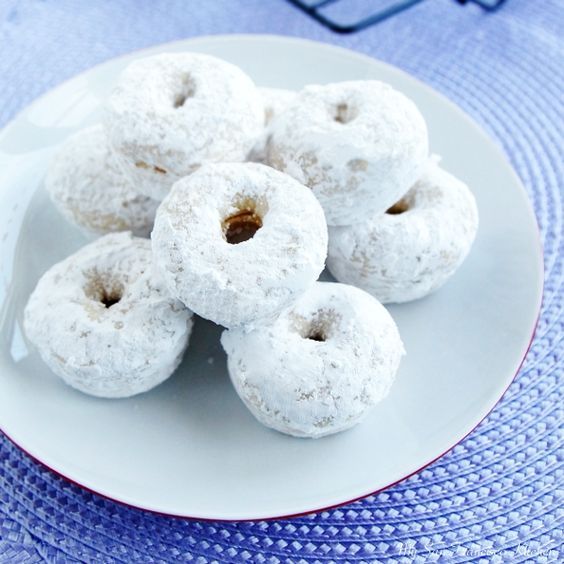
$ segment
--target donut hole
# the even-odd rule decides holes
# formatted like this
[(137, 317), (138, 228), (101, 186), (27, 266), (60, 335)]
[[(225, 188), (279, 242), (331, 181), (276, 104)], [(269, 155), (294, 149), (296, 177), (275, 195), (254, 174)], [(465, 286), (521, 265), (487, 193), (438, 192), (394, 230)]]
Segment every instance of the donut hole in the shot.
[(339, 317), (334, 310), (325, 310), (323, 309), (318, 311), (308, 319), (300, 316), (296, 317), (295, 322), (296, 328), (301, 337), (305, 339), (317, 342), (324, 342), (328, 340), (334, 332), (338, 322)]
[(343, 124), (349, 123), (357, 117), (358, 113), (355, 107), (352, 106), (345, 102), (336, 105), (333, 109), (333, 117), (334, 121)]
[(238, 197), (231, 209), (235, 208), (235, 213), (231, 213), (222, 220), (222, 229), (225, 240), (230, 244), (238, 244), (246, 241), (252, 239), (257, 232), (263, 225), (263, 217), (268, 211), (266, 203), (246, 197)]
[(114, 305), (120, 302), (124, 292), (117, 290), (113, 289), (109, 292), (103, 289), (102, 295), (99, 301), (108, 309)]
[(311, 331), (304, 337), (306, 338), (313, 341), (322, 342), (326, 341), (326, 336), (322, 329), (318, 328), (311, 328)]
[(403, 213), (409, 210), (409, 204), (406, 199), (401, 199), (390, 207), (386, 212), (386, 214), (393, 215), (398, 215)]
[(156, 165), (151, 165), (143, 161), (137, 161), (134, 165), (138, 168), (145, 169), (143, 170), (151, 169), (155, 172), (159, 173), (160, 174), (167, 174), (167, 171), (163, 168)]
[(183, 75), (181, 79), (180, 84), (174, 96), (173, 103), (173, 107), (176, 109), (180, 108), (184, 106), (187, 100), (193, 97), (195, 93), (195, 85), (193, 79), (188, 75)]
[(238, 244), (253, 238), (256, 233), (262, 226), (262, 219), (254, 209), (245, 209), (224, 219), (223, 226), (224, 237), (229, 244)]
[(86, 274), (87, 282), (84, 288), (85, 295), (92, 300), (103, 305), (107, 309), (120, 302), (124, 294), (124, 287), (122, 283), (116, 279), (98, 272), (95, 270)]

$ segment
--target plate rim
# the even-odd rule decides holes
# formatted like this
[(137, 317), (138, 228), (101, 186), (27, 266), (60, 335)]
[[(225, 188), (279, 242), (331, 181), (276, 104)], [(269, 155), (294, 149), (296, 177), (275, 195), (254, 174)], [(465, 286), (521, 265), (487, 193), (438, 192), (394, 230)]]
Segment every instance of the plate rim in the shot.
[(544, 295), (545, 274), (544, 269), (544, 252), (540, 230), (536, 214), (525, 187), (510, 162), (506, 154), (495, 139), (491, 137), (478, 122), (444, 94), (413, 75), (396, 66), (361, 52), (328, 42), (299, 37), (273, 34), (236, 33), (238, 34), (212, 34), (200, 35), (135, 49), (107, 59), (85, 69), (67, 78), (41, 94), (17, 112), (0, 130), (1, 140), (23, 115), (42, 102), (44, 98), (73, 81), (103, 66), (136, 56), (142, 56), (167, 49), (190, 48), (190, 44), (205, 41), (229, 42), (234, 41), (243, 41), (291, 43), (324, 48), (349, 57), (352, 56), (387, 68), (392, 72), (418, 84), (418, 86), (439, 99), (451, 108), (486, 140), (504, 163), (506, 168), (525, 200), (536, 230), (536, 240), (538, 251), (537, 271), (539, 288), (536, 298), (536, 318), (530, 330), (530, 337), (515, 371), (500, 394), (492, 403), (471, 429), (445, 450), (416, 469), (386, 485), (343, 501), (294, 513), (266, 516), (235, 518), (227, 518), (193, 515), (158, 510), (146, 506), (115, 498), (108, 494), (83, 484), (79, 481), (54, 468), (24, 448), (0, 425), (0, 433), (35, 462), (71, 484), (107, 500), (127, 508), (145, 511), (155, 515), (181, 519), (211, 522), (235, 522), (266, 521), (293, 518), (334, 509), (380, 493), (412, 477), (443, 457), (468, 437), (492, 412), (502, 400), (520, 372), (535, 339), (541, 314)]

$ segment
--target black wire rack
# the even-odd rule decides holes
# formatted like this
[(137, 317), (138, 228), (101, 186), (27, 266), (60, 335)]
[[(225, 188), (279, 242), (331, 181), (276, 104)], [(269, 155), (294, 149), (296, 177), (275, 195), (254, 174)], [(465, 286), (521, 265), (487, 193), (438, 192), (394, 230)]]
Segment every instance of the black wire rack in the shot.
[[(287, 0), (292, 4), (326, 27), (337, 33), (352, 33), (376, 24), (416, 5), (426, 0), (293, 0)], [(492, 12), (500, 8), (507, 0), (454, 0), (460, 4), (477, 4), (484, 10)], [(366, 12), (351, 21), (343, 21), (342, 15), (358, 12)]]

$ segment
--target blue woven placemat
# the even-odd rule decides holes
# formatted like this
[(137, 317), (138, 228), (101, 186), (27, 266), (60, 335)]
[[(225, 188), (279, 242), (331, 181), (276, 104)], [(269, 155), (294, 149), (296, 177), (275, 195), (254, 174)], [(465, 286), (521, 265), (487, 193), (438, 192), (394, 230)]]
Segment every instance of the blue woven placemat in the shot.
[(152, 515), (109, 502), (64, 481), (31, 460), (5, 438), (0, 438), (0, 562), (256, 562), (260, 563), (353, 561), (358, 562), (564, 562), (562, 547), (562, 324), (562, 196), (564, 130), (564, 41), (564, 6), (561, 1), (508, 0), (501, 12), (488, 16), (474, 6), (461, 7), (451, 0), (427, 0), (400, 16), (353, 36), (338, 36), (330, 33), (281, 0), (157, 0), (101, 0), (1, 0), (0, 5), (0, 126), (42, 92), (93, 64), (140, 47), (201, 34), (243, 32), (291, 34), (340, 44), (380, 58), (405, 69), (447, 95), (469, 113), (502, 145), (526, 187), (536, 211), (545, 251), (546, 285), (542, 313), (534, 343), (518, 377), (496, 409), (467, 439), (423, 472), (384, 492), (341, 508), (291, 520), (235, 524), (186, 521)]

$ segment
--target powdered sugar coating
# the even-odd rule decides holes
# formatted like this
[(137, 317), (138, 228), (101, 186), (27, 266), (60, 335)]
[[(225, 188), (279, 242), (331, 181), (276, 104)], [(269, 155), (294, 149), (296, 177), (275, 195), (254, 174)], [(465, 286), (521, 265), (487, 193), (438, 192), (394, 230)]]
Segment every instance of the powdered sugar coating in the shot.
[(277, 88), (262, 87), (258, 89), (263, 99), (265, 114), (265, 125), (269, 125), (275, 116), (276, 116), (283, 112), (295, 99), (297, 95), (297, 92), (292, 90)]
[(423, 176), (402, 199), (408, 210), (397, 215), (380, 214), (367, 221), (346, 227), (334, 227), (330, 229), (329, 255), (327, 263), (331, 272), (339, 281), (355, 285), (365, 290), (384, 303), (409, 301), (423, 297), (441, 286), (458, 268), (469, 252), (478, 229), (478, 213), (475, 199), (466, 185), (435, 163), (430, 162)]
[(237, 329), (223, 332), (221, 342), (228, 356), (228, 367), (231, 379), (241, 399), (257, 419), (266, 426), (294, 436), (316, 438), (345, 430), (357, 424), (370, 409), (387, 395), (394, 380), (404, 351), (397, 327), (386, 309), (372, 297), (359, 289), (342, 284), (318, 282), (282, 313), (272, 325), (251, 330)]
[(124, 70), (107, 103), (105, 123), (112, 144), (118, 155), (123, 168), (141, 192), (155, 199), (162, 199), (176, 180), (191, 173), (205, 162), (232, 161), (244, 161), (263, 127), (264, 111), (261, 96), (251, 79), (236, 66), (211, 56), (187, 52), (156, 55), (135, 61)]
[(260, 87), (259, 91), (262, 97), (265, 111), (264, 128), (255, 143), (247, 159), (248, 161), (264, 163), (266, 159), (266, 145), (269, 133), (269, 125), (275, 116), (279, 115), (284, 109), (290, 105), (297, 96), (297, 92), (285, 89), (276, 88)]
[[(327, 229), (322, 209), (310, 190), (284, 174), (257, 163), (203, 165), (197, 172), (176, 183), (158, 210), (152, 237), (155, 258), (172, 293), (199, 315), (227, 327), (266, 322), (288, 305), (315, 281), (323, 269), (327, 247)], [(252, 209), (261, 217), (262, 226), (249, 240), (236, 244), (229, 244), (224, 233), (225, 220), (247, 209)]]
[(369, 80), (336, 83), (323, 86), (309, 86), (301, 91), (294, 102), (272, 121), (266, 152), (267, 163), (277, 169), (284, 171), (312, 189), (322, 205), (329, 225), (349, 225), (383, 212), (403, 195), (420, 175), (428, 154), (428, 137), (425, 121), (414, 103), (405, 96), (388, 85), (377, 81)]
[(131, 233), (125, 232), (105, 236), (84, 247), (46, 272), (39, 281), (26, 306), (24, 317), (25, 332), (47, 365), (68, 384), (85, 393), (106, 398), (128, 397), (148, 390), (167, 379), (179, 364), (188, 342), (192, 326), (192, 313), (171, 296), (152, 266), (152, 257), (149, 240), (132, 237)]
[(114, 155), (109, 146), (106, 135), (101, 125), (95, 125), (82, 130), (68, 138), (51, 163), (45, 182), (52, 201), (66, 218), (86, 232), (99, 235), (119, 231), (132, 231), (135, 235), (147, 237), (151, 231), (155, 215), (159, 202), (138, 193), (116, 163)]

